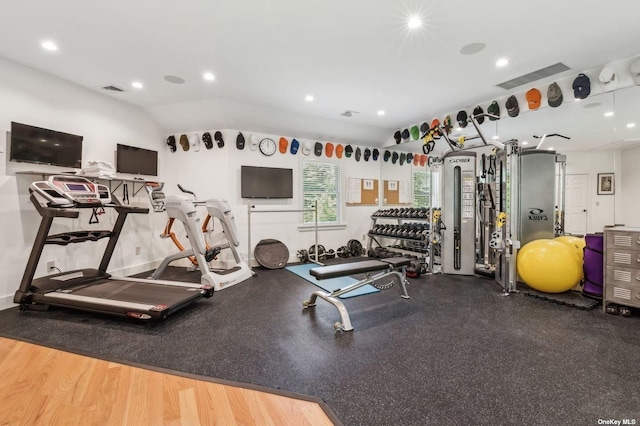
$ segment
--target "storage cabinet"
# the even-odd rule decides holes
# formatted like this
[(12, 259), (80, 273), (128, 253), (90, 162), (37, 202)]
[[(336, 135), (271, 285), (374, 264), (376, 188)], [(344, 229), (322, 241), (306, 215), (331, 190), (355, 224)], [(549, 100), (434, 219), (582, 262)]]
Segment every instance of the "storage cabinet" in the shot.
[(640, 308), (640, 228), (623, 227), (605, 228), (604, 239), (604, 267), (605, 272), (603, 300), (603, 310), (610, 303), (632, 307)]

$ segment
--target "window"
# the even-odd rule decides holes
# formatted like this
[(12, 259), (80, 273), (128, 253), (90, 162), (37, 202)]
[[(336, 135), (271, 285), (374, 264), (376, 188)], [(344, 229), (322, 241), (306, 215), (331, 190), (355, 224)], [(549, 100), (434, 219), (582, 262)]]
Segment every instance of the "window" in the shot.
[[(302, 178), (303, 190), (303, 209), (313, 209), (314, 203), (317, 199), (318, 213), (318, 223), (338, 223), (340, 219), (340, 184), (341, 180), (340, 175), (340, 166), (329, 163), (323, 163), (312, 161), (303, 161), (303, 168)], [(303, 224), (314, 224), (315, 220), (313, 212), (305, 212), (303, 215)]]

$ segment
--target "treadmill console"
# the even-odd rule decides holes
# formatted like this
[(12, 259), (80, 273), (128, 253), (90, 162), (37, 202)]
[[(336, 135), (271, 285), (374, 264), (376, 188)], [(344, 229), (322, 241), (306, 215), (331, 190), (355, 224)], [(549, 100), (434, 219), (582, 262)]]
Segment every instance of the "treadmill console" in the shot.
[(75, 176), (52, 176), (46, 181), (41, 181), (33, 182), (30, 187), (34, 191), (47, 200), (50, 206), (60, 207), (83, 206), (97, 206), (111, 202), (110, 192), (107, 186), (96, 184), (83, 177)]

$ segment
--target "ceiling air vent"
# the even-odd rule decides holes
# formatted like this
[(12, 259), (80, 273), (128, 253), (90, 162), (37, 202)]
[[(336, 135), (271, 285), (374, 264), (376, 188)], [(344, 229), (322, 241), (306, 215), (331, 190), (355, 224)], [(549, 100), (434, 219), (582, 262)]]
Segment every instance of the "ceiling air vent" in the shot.
[(497, 85), (497, 86), (507, 90), (510, 90), (517, 87), (528, 84), (541, 79), (566, 71), (570, 69), (569, 67), (562, 63), (556, 63), (556, 64), (549, 66), (502, 83)]
[(358, 114), (359, 112), (351, 110), (347, 110), (341, 114), (339, 115), (346, 117), (352, 117), (354, 113), (355, 114)]
[(116, 92), (124, 92), (124, 90), (112, 85), (110, 85), (102, 87), (102, 89), (109, 91)]

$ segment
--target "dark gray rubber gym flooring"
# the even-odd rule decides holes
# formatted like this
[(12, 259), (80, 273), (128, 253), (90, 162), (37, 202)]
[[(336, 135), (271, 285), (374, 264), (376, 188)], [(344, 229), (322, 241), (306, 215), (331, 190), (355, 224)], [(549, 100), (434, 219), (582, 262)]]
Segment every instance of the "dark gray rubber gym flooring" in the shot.
[[(521, 293), (502, 298), (496, 283), (482, 278), (435, 275), (409, 280), (410, 300), (401, 300), (397, 286), (383, 292), (345, 300), (355, 331), (335, 334), (333, 324), (340, 319), (336, 308), (319, 299), (316, 309), (303, 312), (302, 303), (316, 287), (285, 270), (257, 270), (258, 276), (207, 298), (154, 326), (75, 311), (21, 312), (14, 308), (0, 312), (0, 334), (83, 351), (90, 354), (218, 378), (271, 387), (323, 398), (345, 425), (437, 425), (556, 424), (597, 425), (600, 419), (634, 419), (640, 423), (640, 317), (609, 316), (598, 309), (587, 311), (525, 297)], [(198, 281), (198, 275), (171, 267), (165, 278)]]

